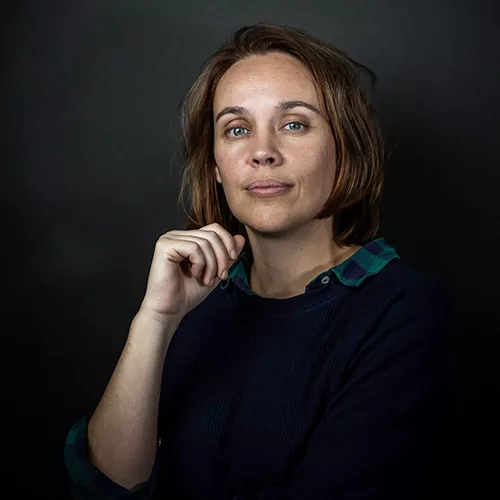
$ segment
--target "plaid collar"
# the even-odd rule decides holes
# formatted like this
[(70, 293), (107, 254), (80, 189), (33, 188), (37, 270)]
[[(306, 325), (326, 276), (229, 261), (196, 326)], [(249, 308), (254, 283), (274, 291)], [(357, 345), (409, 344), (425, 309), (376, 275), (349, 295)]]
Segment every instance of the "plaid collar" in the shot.
[[(378, 273), (391, 261), (400, 258), (395, 249), (390, 245), (386, 243), (385, 239), (381, 237), (370, 241), (360, 248), (350, 257), (340, 264), (329, 269), (321, 273), (306, 286), (306, 294), (310, 289), (318, 288), (328, 283), (333, 275), (343, 284), (349, 287), (359, 287), (365, 279)], [(247, 246), (229, 270), (228, 278), (220, 283), (220, 287), (224, 289), (228, 287), (230, 282), (234, 282), (238, 287), (249, 294), (258, 295), (250, 289), (248, 277), (252, 260), (251, 250)]]

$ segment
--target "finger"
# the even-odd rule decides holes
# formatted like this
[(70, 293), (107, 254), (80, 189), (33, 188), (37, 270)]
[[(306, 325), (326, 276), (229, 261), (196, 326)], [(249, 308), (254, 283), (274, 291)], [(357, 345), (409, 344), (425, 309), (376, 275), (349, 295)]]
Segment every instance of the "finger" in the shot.
[(213, 223), (208, 225), (200, 229), (206, 231), (211, 230), (217, 233), (225, 246), (227, 251), (228, 258), (233, 261), (237, 258), (237, 254), (234, 258), (232, 255), (232, 252), (238, 253), (238, 247), (237, 242), (233, 236), (225, 229), (221, 225), (217, 223)]
[[(191, 273), (203, 282), (207, 287), (217, 274), (218, 272), (220, 258), (217, 257), (217, 252), (213, 247), (218, 245), (210, 240), (214, 237), (211, 237), (194, 236), (191, 231), (189, 233), (185, 232), (180, 232), (177, 234), (169, 232), (168, 237), (172, 240), (176, 240), (176, 242), (188, 242), (196, 245), (198, 250), (203, 254), (204, 260), (203, 265), (193, 265), (191, 269)], [(219, 240), (219, 246), (223, 246)], [(222, 253), (220, 249), (218, 253)]]
[[(227, 278), (227, 273), (230, 266), (234, 260), (230, 256), (230, 252), (234, 248), (236, 248), (233, 237), (225, 230), (220, 226), (215, 224), (210, 226), (216, 230), (205, 229), (209, 226), (207, 226), (198, 230), (182, 231), (172, 231), (171, 234), (193, 241), (199, 241), (200, 238), (207, 240), (210, 242), (214, 251), (217, 264), (215, 267), (210, 267), (211, 278), (215, 278), (216, 275), (221, 280)], [(230, 250), (227, 249), (229, 245)]]
[[(170, 233), (184, 234), (187, 232), (191, 234), (195, 234), (201, 231), (213, 231), (218, 234), (226, 249), (229, 261), (231, 265), (237, 258), (240, 251), (240, 247), (243, 247), (245, 243), (245, 238), (241, 235), (237, 235), (233, 236), (225, 229), (221, 225), (217, 223), (213, 223), (196, 230), (192, 230), (186, 231), (187, 230), (178, 231), (174, 230)], [(230, 256), (235, 251), (235, 257)]]
[[(159, 252), (163, 254), (167, 254), (170, 261), (178, 263), (181, 265), (186, 261), (191, 266), (191, 274), (199, 279), (200, 279), (207, 264), (206, 260), (207, 260), (206, 256), (198, 242), (190, 241), (180, 238), (170, 236), (168, 233), (161, 236), (157, 242), (155, 252)], [(171, 240), (176, 240), (174, 245)]]

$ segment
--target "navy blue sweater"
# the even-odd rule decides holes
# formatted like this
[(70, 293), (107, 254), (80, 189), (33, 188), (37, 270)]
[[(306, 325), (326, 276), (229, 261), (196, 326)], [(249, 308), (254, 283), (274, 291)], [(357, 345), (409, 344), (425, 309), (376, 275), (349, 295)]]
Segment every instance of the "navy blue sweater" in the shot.
[[(393, 248), (381, 238), (371, 241), (341, 265), (319, 274), (307, 287), (305, 293), (288, 299), (263, 298), (248, 288), (248, 252), (233, 267), (228, 278), (183, 319), (169, 347), (165, 361), (158, 422), (159, 444), (155, 466), (150, 480), (125, 497), (177, 500), (197, 499), (232, 500), (408, 499), (428, 497), (439, 475), (447, 421), (446, 340), (450, 314), (449, 299), (435, 279), (403, 263)], [(113, 483), (88, 462), (85, 446), (87, 416), (69, 433), (65, 456), (76, 498), (117, 498), (126, 491)], [(100, 487), (100, 496), (91, 496)]]

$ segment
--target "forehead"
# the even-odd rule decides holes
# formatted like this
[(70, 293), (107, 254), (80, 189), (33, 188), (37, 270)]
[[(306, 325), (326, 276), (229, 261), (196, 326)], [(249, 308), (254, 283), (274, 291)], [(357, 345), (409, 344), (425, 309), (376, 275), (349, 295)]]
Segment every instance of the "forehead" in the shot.
[(226, 106), (243, 106), (253, 104), (264, 104), (269, 101), (276, 103), (283, 100), (302, 100), (317, 105), (318, 99), (316, 88), (311, 73), (302, 63), (295, 58), (287, 54), (277, 52), (264, 55), (251, 56), (237, 62), (230, 67), (222, 77), (217, 86), (214, 95), (214, 112)]

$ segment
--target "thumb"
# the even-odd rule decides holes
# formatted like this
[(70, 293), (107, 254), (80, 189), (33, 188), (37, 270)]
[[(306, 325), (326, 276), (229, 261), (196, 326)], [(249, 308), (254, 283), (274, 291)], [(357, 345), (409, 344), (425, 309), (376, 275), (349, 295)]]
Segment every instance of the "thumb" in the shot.
[(235, 235), (234, 237), (236, 244), (236, 249), (238, 256), (239, 256), (245, 245), (246, 241), (244, 237), (244, 236), (237, 234), (239, 235)]

